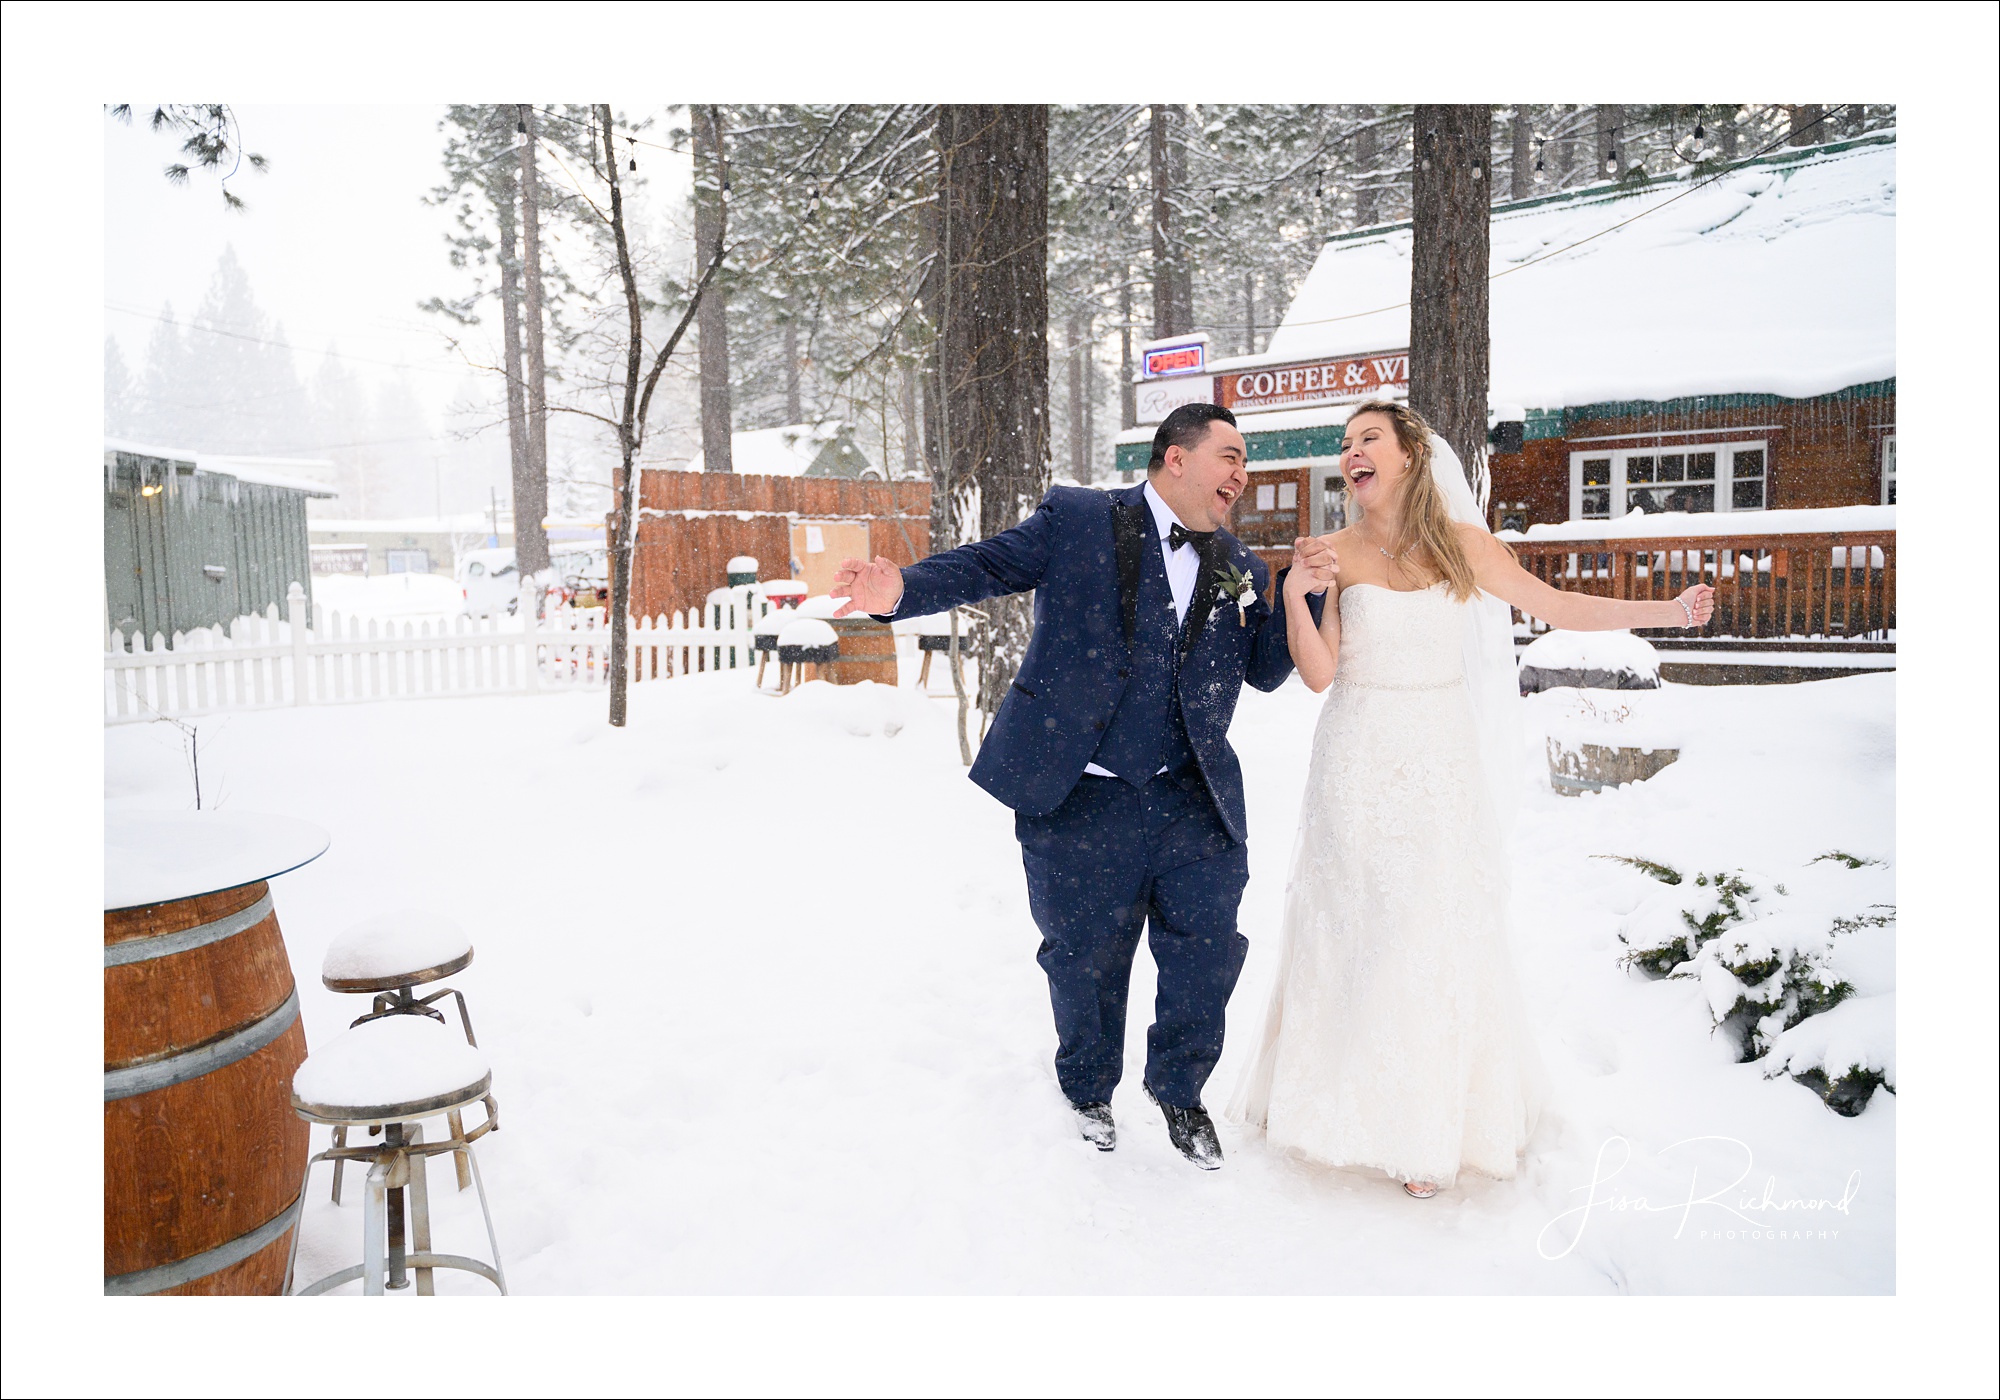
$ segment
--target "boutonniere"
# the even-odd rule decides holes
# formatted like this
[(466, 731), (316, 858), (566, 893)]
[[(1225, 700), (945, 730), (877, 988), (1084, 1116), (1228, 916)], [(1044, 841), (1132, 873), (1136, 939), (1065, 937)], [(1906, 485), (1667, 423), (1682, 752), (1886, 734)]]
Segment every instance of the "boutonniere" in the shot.
[(1256, 600), (1257, 594), (1253, 579), (1249, 573), (1231, 566), (1218, 579), (1218, 597), (1235, 602), (1238, 612), (1240, 626), (1247, 625), (1247, 614), (1249, 606)]

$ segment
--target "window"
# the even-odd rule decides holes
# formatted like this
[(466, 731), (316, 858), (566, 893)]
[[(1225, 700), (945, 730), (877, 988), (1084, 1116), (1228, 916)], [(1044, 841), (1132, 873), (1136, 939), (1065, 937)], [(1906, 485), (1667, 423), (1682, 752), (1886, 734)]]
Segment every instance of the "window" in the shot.
[(1258, 512), (1266, 512), (1275, 509), (1276, 487), (1271, 484), (1261, 484), (1256, 487), (1256, 494), (1255, 507)]
[(1571, 519), (1616, 519), (1637, 508), (1648, 513), (1673, 512), (1701, 513), (1762, 509), (1767, 505), (1768, 447), (1763, 441), (1728, 444), (1704, 444), (1675, 447), (1660, 446), (1571, 454)]
[(386, 550), (386, 564), (388, 573), (430, 573), (430, 558), (427, 550), (415, 548), (400, 548)]
[(1277, 509), (1287, 511), (1295, 511), (1297, 507), (1297, 482), (1284, 482), (1277, 485)]
[(1884, 439), (1882, 449), (1882, 503), (1892, 505), (1897, 504), (1896, 481), (1896, 434), (1890, 433)]

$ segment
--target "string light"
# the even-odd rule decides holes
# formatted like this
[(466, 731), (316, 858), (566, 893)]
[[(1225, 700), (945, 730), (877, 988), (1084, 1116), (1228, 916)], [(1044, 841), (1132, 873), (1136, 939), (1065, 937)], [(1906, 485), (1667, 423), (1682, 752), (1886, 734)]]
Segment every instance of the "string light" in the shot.
[(1480, 159), (1475, 158), (1472, 164), (1472, 178), (1475, 182), (1480, 181), (1483, 177), (1483, 163)]
[(1617, 175), (1619, 164), (1617, 149), (1617, 135), (1619, 128), (1614, 126), (1609, 129), (1610, 143), (1604, 169), (1606, 175)]
[(636, 172), (637, 168), (636, 161), (636, 139), (628, 136), (628, 171)]
[(1539, 138), (1535, 138), (1535, 160), (1533, 168), (1533, 174), (1536, 183), (1545, 183), (1546, 179), (1543, 150), (1547, 138)]

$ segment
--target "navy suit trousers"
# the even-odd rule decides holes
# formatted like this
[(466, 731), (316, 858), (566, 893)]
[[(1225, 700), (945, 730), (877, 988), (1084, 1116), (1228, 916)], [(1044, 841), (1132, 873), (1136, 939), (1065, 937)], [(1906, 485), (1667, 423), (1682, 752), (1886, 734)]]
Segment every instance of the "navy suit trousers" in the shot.
[(1048, 977), (1059, 1042), (1055, 1068), (1064, 1094), (1074, 1103), (1109, 1101), (1122, 1075), (1129, 973), (1143, 927), (1158, 971), (1155, 1018), (1147, 1037), (1146, 1083), (1163, 1104), (1195, 1107), (1223, 1047), (1226, 1005), (1247, 953), (1247, 941), (1237, 930), (1238, 907), (1248, 876), (1247, 846), (1231, 837), (1199, 777), (1159, 775), (1140, 788), (1119, 779), (1085, 776), (1055, 811), (1039, 816), (1016, 813), (1032, 912), (1044, 938), (1037, 958)]

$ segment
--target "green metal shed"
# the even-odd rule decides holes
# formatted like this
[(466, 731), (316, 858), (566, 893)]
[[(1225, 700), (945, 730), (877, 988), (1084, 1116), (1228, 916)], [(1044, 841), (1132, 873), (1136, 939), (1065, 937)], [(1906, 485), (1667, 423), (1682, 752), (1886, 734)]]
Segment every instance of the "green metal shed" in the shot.
[(204, 463), (199, 453), (107, 443), (104, 454), (104, 551), (107, 628), (144, 637), (173, 635), (229, 622), (246, 613), (261, 613), (274, 602), (283, 614), (288, 588), (295, 580), (311, 592), (306, 502), (311, 497), (332, 498), (336, 492), (316, 483), (259, 470), (224, 470)]

